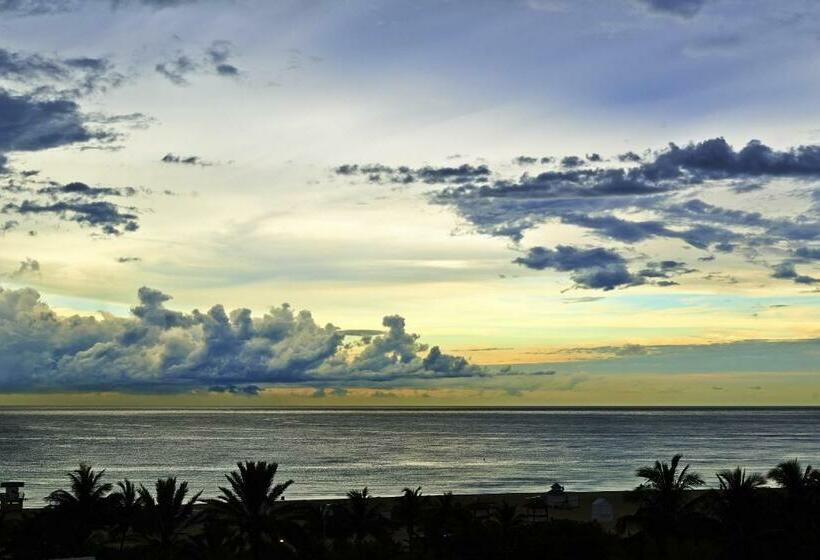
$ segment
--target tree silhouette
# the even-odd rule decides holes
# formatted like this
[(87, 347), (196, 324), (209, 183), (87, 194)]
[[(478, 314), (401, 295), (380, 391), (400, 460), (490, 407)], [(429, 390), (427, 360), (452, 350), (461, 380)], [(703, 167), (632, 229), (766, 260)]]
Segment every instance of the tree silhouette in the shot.
[(234, 541), (237, 553), (247, 551), (254, 560), (262, 558), (265, 550), (278, 548), (283, 536), (275, 516), (277, 503), (284, 492), (294, 482), (290, 480), (283, 483), (274, 484), (278, 463), (249, 462), (237, 463), (238, 468), (225, 476), (231, 487), (219, 487), (220, 495), (216, 499), (206, 500), (218, 517), (224, 519), (236, 532)]
[(398, 522), (402, 524), (406, 531), (408, 542), (408, 548), (412, 555), (415, 549), (417, 530), (420, 524), (423, 511), (424, 501), (420, 487), (413, 489), (405, 486), (393, 512), (393, 518)]
[(362, 557), (363, 543), (368, 536), (379, 537), (384, 528), (384, 520), (366, 486), (361, 490), (352, 490), (347, 493), (346, 513), (349, 529), (360, 557)]
[(106, 497), (112, 488), (111, 484), (101, 482), (106, 470), (95, 471), (91, 466), (81, 463), (77, 469), (69, 473), (70, 485), (69, 490), (61, 489), (52, 492), (46, 499), (49, 507), (55, 514), (54, 521), (70, 536), (72, 552), (79, 552), (85, 547), (92, 532), (100, 525), (105, 516)]
[(109, 499), (115, 527), (119, 537), (119, 549), (122, 553), (127, 535), (133, 529), (140, 511), (141, 502), (137, 488), (130, 480), (126, 479), (117, 483), (115, 491), (109, 495)]
[(793, 498), (802, 498), (806, 497), (820, 485), (820, 472), (809, 465), (803, 468), (797, 459), (793, 459), (781, 463), (776, 467), (770, 470), (767, 477), (779, 486), (785, 489), (788, 495)]
[(188, 539), (184, 532), (194, 520), (194, 505), (202, 492), (196, 494), (187, 500), (188, 490), (188, 482), (182, 482), (178, 484), (176, 477), (170, 477), (166, 479), (158, 479), (155, 486), (155, 496), (151, 494), (149, 490), (142, 485), (139, 490), (140, 500), (143, 506), (144, 518), (143, 533), (150, 546), (155, 549), (159, 558), (172, 558), (177, 550), (187, 543)]
[(453, 542), (458, 524), (464, 512), (455, 499), (452, 492), (447, 492), (432, 501), (429, 513), (425, 517), (425, 528), (424, 535), (426, 542), (436, 551), (436, 557), (448, 555), (453, 546)]
[(495, 509), (490, 520), (498, 538), (502, 558), (509, 558), (513, 549), (518, 532), (522, 525), (522, 519), (517, 512), (516, 506), (504, 502)]
[(697, 473), (689, 472), (689, 464), (679, 470), (679, 465), (682, 455), (676, 454), (669, 463), (657, 461), (651, 466), (638, 468), (635, 475), (645, 480), (632, 492), (630, 499), (638, 501), (639, 506), (635, 514), (622, 517), (618, 522), (619, 530), (623, 531), (636, 524), (642, 532), (652, 537), (657, 545), (659, 556), (666, 557), (669, 539), (684, 534), (695, 519), (692, 500), (687, 498), (686, 491), (703, 485), (704, 481)]
[(809, 465), (804, 468), (796, 458), (781, 463), (769, 471), (768, 478), (783, 489), (781, 504), (783, 515), (780, 521), (780, 532), (788, 536), (790, 544), (803, 552), (818, 546), (820, 523), (820, 472)]
[(711, 492), (712, 502), (716, 518), (721, 528), (721, 532), (727, 541), (727, 550), (731, 552), (734, 557), (745, 558), (751, 554), (751, 544), (758, 532), (760, 514), (759, 510), (760, 504), (759, 488), (765, 485), (766, 480), (760, 473), (753, 473), (747, 474), (743, 468), (737, 467), (720, 471), (716, 474), (719, 484), (719, 488)]

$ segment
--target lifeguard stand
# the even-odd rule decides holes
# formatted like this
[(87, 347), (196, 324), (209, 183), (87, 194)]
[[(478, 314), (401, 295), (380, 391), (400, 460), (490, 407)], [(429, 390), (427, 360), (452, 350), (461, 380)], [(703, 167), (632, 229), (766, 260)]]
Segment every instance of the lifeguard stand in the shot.
[(3, 512), (14, 511), (18, 511), (22, 510), (24, 498), (25, 500), (24, 494), (20, 489), (24, 486), (24, 482), (1, 482), (0, 487), (3, 491), (0, 495), (0, 508)]

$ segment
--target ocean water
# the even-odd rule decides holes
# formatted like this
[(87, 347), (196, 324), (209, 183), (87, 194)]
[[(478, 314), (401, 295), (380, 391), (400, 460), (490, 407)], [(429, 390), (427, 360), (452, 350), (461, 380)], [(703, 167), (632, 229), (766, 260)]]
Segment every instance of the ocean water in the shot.
[(712, 485), (715, 470), (738, 465), (764, 473), (781, 460), (797, 457), (807, 463), (820, 464), (820, 409), (778, 409), (660, 409), (394, 410), (42, 410), (26, 409), (0, 410), (0, 479), (26, 482), (27, 507), (39, 507), (50, 490), (66, 486), (66, 473), (82, 461), (107, 470), (109, 482), (125, 477), (147, 485), (158, 477), (175, 475), (206, 496), (214, 494), (235, 461), (247, 459), (277, 461), (280, 465), (278, 477), (295, 481), (287, 493), (288, 499), (339, 497), (352, 488), (368, 487), (377, 495), (396, 495), (404, 486), (422, 486), (424, 493), (539, 492), (557, 480), (569, 490), (621, 490), (636, 486), (635, 468), (679, 453)]

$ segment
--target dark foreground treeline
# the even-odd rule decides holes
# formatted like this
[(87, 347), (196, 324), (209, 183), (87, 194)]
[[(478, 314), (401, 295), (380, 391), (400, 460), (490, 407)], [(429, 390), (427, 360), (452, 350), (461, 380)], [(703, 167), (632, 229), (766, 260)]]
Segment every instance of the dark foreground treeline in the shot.
[(43, 509), (0, 515), (0, 558), (34, 559), (92, 555), (100, 559), (391, 559), (694, 558), (701, 560), (725, 558), (820, 558), (820, 472), (795, 460), (782, 463), (767, 474), (775, 489), (764, 487), (768, 478), (737, 469), (717, 472), (718, 488), (704, 492), (690, 492), (705, 483), (699, 475), (680, 465), (678, 455), (669, 463), (661, 462), (636, 470), (643, 482), (629, 494), (636, 512), (620, 518), (614, 533), (595, 523), (543, 518), (535, 520), (514, 506), (501, 503), (489, 511), (479, 512), (450, 494), (437, 497), (422, 496), (421, 489), (407, 489), (386, 508), (365, 489), (349, 491), (346, 501), (331, 508), (309, 503), (291, 503), (280, 500), (291, 482), (275, 483), (276, 463), (246, 462), (226, 476), (228, 482), (214, 499), (200, 500), (200, 494), (190, 492), (187, 483), (171, 478), (158, 480), (153, 488), (137, 487), (127, 479), (112, 485), (105, 481), (104, 472), (82, 465), (70, 474), (70, 489), (53, 491)]

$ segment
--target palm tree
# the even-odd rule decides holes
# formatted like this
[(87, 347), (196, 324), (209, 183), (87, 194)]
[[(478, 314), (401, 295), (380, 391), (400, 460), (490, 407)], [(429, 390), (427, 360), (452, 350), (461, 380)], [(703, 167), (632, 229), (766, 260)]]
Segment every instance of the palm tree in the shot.
[(350, 530), (354, 538), (354, 541), (360, 557), (362, 554), (362, 545), (364, 540), (369, 536), (376, 536), (380, 533), (383, 526), (383, 518), (378, 511), (377, 507), (373, 502), (372, 496), (369, 492), (367, 486), (361, 490), (352, 490), (347, 493), (348, 500), (346, 510)]
[(237, 550), (247, 549), (253, 559), (258, 560), (262, 557), (264, 548), (280, 543), (281, 535), (276, 524), (275, 511), (277, 502), (294, 480), (289, 480), (283, 483), (274, 484), (278, 463), (256, 462), (237, 463), (238, 469), (225, 476), (231, 488), (219, 487), (221, 495), (215, 499), (207, 500), (218, 516), (224, 519), (236, 529)]
[(810, 543), (818, 538), (817, 532), (818, 516), (815, 510), (820, 500), (820, 472), (809, 465), (804, 468), (796, 458), (781, 463), (768, 473), (768, 478), (784, 490), (783, 503), (785, 507), (783, 519), (783, 530), (790, 538), (795, 545), (810, 548), (814, 545)]
[(502, 504), (495, 509), (491, 518), (492, 526), (496, 529), (498, 536), (503, 558), (508, 558), (513, 547), (516, 535), (522, 524), (522, 518), (518, 515), (516, 506), (502, 502)]
[(109, 495), (109, 499), (114, 517), (117, 530), (119, 534), (119, 551), (123, 551), (125, 540), (129, 531), (133, 529), (135, 523), (140, 509), (141, 502), (137, 488), (130, 480), (126, 479), (117, 483), (117, 489)]
[(78, 468), (68, 474), (70, 481), (70, 490), (59, 489), (53, 492), (46, 498), (50, 509), (54, 510), (63, 528), (67, 529), (73, 541), (72, 547), (75, 552), (82, 548), (95, 528), (99, 526), (104, 517), (104, 511), (106, 504), (106, 498), (112, 487), (111, 484), (101, 482), (106, 470), (96, 471), (90, 466), (85, 464), (80, 464)]
[(456, 528), (464, 511), (456, 501), (452, 492), (446, 492), (441, 496), (435, 499), (426, 520), (424, 535), (426, 540), (436, 552), (436, 557), (447, 556), (447, 552), (453, 545), (453, 540), (457, 533)]
[(639, 502), (638, 511), (633, 515), (625, 516), (619, 520), (619, 528), (623, 530), (633, 524), (637, 525), (646, 533), (653, 536), (661, 556), (666, 556), (667, 538), (685, 533), (685, 528), (693, 519), (691, 508), (693, 502), (686, 496), (686, 492), (704, 484), (703, 480), (697, 473), (689, 472), (690, 464), (679, 470), (679, 465), (682, 455), (676, 454), (669, 463), (656, 461), (654, 465), (641, 467), (636, 472), (636, 476), (645, 480), (632, 493), (631, 498)]
[(424, 503), (420, 486), (414, 489), (406, 487), (402, 490), (402, 495), (395, 509), (393, 517), (405, 526), (408, 540), (408, 549), (413, 553), (416, 536), (416, 530), (421, 518)]
[(747, 557), (750, 553), (751, 541), (757, 533), (758, 520), (760, 513), (759, 494), (758, 489), (766, 484), (766, 479), (759, 473), (747, 474), (745, 470), (738, 467), (732, 470), (728, 469), (715, 473), (719, 483), (719, 488), (711, 492), (716, 516), (728, 540), (728, 549), (735, 552), (735, 557)]
[(155, 486), (155, 497), (142, 485), (138, 491), (145, 515), (146, 524), (144, 530), (148, 542), (156, 548), (160, 558), (173, 558), (174, 551), (187, 540), (184, 532), (195, 518), (193, 508), (201, 493), (197, 493), (186, 501), (188, 493), (188, 482), (182, 482), (178, 484), (176, 477), (170, 477), (166, 479), (158, 479)]
[(780, 463), (776, 468), (770, 470), (767, 477), (781, 487), (785, 489), (788, 496), (793, 499), (801, 499), (805, 497), (820, 485), (820, 471), (814, 469), (809, 465), (803, 468), (797, 458)]

